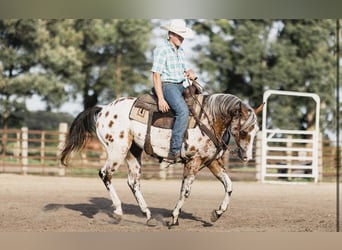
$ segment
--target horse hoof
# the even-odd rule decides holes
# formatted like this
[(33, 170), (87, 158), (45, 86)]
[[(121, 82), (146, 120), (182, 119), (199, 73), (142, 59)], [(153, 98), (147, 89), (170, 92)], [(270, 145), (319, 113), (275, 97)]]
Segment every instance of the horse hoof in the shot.
[(219, 219), (221, 215), (216, 212), (216, 210), (213, 210), (211, 214), (211, 222), (215, 222)]
[(170, 229), (175, 226), (179, 226), (179, 224), (178, 220), (175, 222), (169, 223), (171, 222), (167, 223), (168, 225), (168, 229)]
[(146, 226), (153, 227), (154, 227), (158, 225), (157, 219), (156, 221), (154, 218), (150, 218), (152, 219), (148, 219), (146, 223), (148, 225)]
[(122, 215), (116, 214), (114, 211), (113, 216), (114, 221), (115, 219), (115, 224), (117, 224), (121, 221), (122, 217)]

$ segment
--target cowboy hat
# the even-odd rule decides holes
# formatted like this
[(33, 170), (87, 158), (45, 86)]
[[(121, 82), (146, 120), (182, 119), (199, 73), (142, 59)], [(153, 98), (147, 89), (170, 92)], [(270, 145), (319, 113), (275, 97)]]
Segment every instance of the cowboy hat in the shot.
[(173, 19), (175, 20), (171, 20), (170, 24), (167, 26), (161, 26), (161, 28), (167, 30), (176, 34), (184, 38), (189, 38), (193, 37), (193, 31), (189, 28), (187, 28), (184, 20), (180, 19)]

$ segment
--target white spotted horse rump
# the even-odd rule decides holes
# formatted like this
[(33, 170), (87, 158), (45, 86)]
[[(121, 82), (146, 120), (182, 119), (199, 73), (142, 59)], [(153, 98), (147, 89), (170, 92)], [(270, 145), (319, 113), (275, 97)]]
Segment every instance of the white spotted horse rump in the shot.
[(115, 152), (117, 153), (124, 150), (123, 154), (127, 153), (127, 149), (120, 149), (126, 147), (131, 143), (132, 139), (132, 135), (130, 131), (130, 120), (127, 114), (135, 100), (134, 98), (121, 98), (114, 101), (108, 105), (103, 107), (101, 111), (97, 114), (96, 121), (96, 131), (99, 138), (102, 142), (107, 148), (119, 149), (121, 150)]

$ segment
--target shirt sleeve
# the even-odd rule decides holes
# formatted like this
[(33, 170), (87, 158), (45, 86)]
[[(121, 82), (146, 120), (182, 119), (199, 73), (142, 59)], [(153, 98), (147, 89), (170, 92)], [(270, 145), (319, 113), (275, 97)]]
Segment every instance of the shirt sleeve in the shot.
[(153, 65), (151, 71), (154, 72), (161, 74), (162, 74), (163, 70), (164, 71), (166, 59), (166, 54), (164, 50), (160, 48), (155, 48), (153, 52)]

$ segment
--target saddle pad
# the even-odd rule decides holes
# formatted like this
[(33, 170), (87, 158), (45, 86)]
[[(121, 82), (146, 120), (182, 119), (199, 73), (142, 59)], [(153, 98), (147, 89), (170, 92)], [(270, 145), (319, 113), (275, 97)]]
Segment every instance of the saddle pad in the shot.
[[(157, 101), (155, 97), (149, 94), (145, 94), (137, 99), (133, 105), (129, 115), (129, 119), (135, 120), (146, 125), (147, 125), (149, 116), (149, 112), (153, 112), (152, 121), (152, 126), (162, 128), (168, 129), (172, 129), (174, 121), (174, 112), (170, 111), (166, 113), (159, 112), (157, 104)], [(201, 105), (203, 101), (203, 94), (195, 95), (196, 101), (191, 102), (194, 107), (196, 114), (199, 114), (201, 109)], [(195, 128), (196, 122), (192, 115), (190, 115), (189, 120), (188, 128)]]
[(174, 116), (173, 112), (162, 113), (158, 111), (156, 112), (147, 109), (134, 106), (133, 106), (130, 112), (129, 118), (133, 120), (135, 120), (146, 125), (148, 124), (149, 112), (153, 112), (152, 119), (152, 126), (162, 128), (168, 129), (172, 129), (174, 121)]
[(148, 94), (144, 94), (138, 98), (134, 104), (134, 107), (141, 108), (148, 110), (152, 110), (154, 112), (158, 112), (158, 108), (157, 99), (154, 95)]

